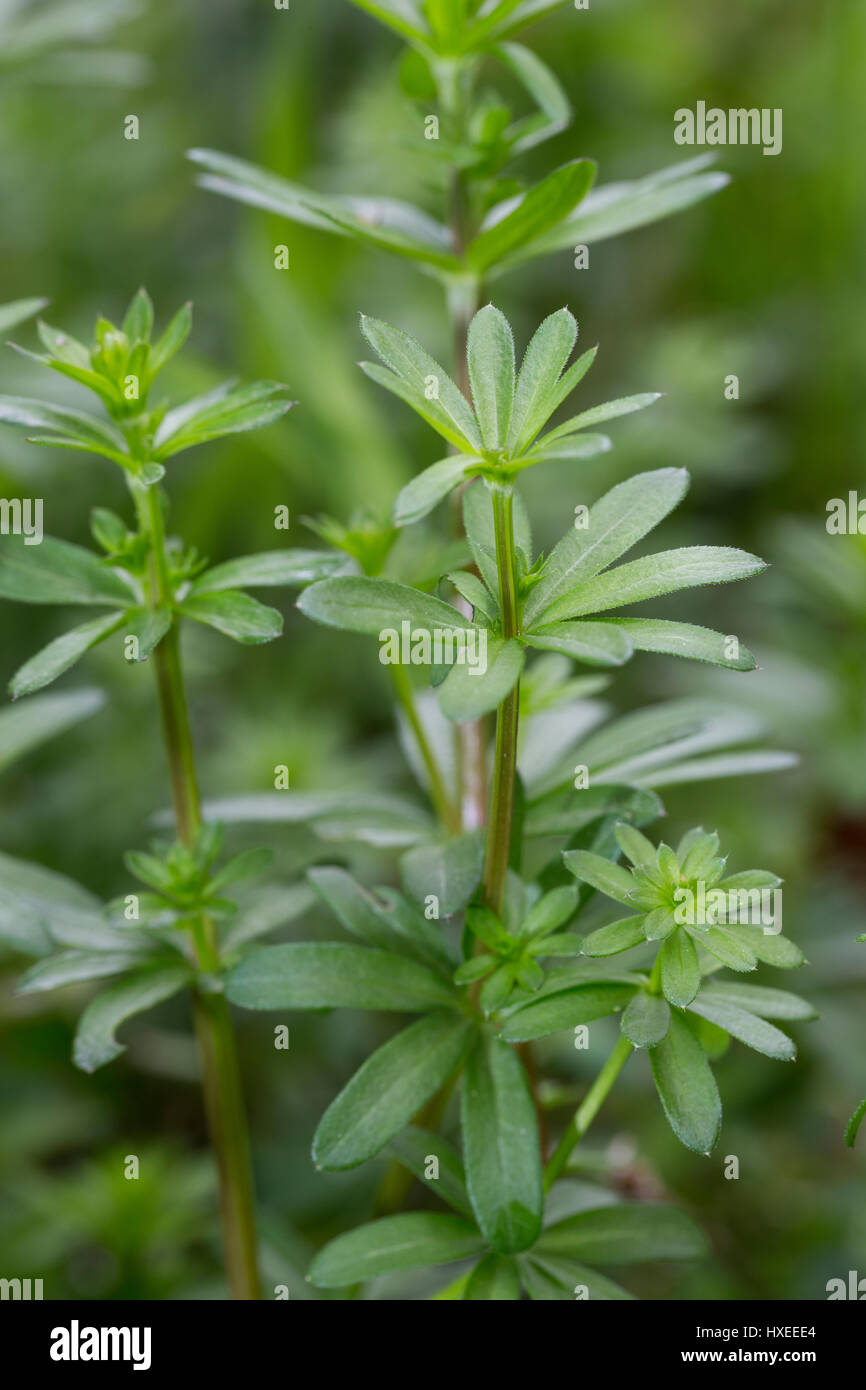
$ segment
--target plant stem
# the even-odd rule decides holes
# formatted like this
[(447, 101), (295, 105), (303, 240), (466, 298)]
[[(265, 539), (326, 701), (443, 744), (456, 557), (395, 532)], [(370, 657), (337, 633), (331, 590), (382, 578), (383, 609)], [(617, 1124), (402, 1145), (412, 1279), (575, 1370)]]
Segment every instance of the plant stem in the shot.
[(417, 710), (406, 668), (398, 663), (390, 666), (396, 696), (416, 743), (429, 779), (431, 798), (438, 817), (443, 826), (451, 833), (458, 833), (461, 827), (459, 809), (454, 806), (445, 784), (443, 775)]
[(550, 1189), (563, 1170), (573, 1150), (589, 1129), (632, 1050), (632, 1045), (625, 1037), (621, 1036), (574, 1116), (545, 1168), (544, 1177), (545, 1192)]
[[(501, 916), (510, 854), (516, 769), (519, 699), (518, 681), (497, 710), (493, 781), (491, 793), (484, 884), (486, 903), (496, 914)], [(513, 527), (513, 493), (510, 486), (492, 488), (496, 552), (503, 637), (507, 640), (514, 637), (518, 630), (517, 584)]]
[[(233, 1026), (226, 997), (207, 980), (219, 971), (220, 962), (214, 922), (202, 913), (193, 930), (200, 972), (199, 987), (193, 994), (194, 1017), (202, 1064), (206, 1114), (217, 1162), (226, 1266), (232, 1298), (240, 1300), (258, 1300), (261, 1296), (257, 1264), (254, 1195), (246, 1114), (243, 1102)], [(177, 619), (173, 624), (154, 654), (158, 693), (178, 837), (186, 846), (191, 846), (202, 823), (193, 744), (181, 662)], [(173, 597), (166, 553), (164, 524), (158, 490), (154, 485), (142, 491), (136, 484), (136, 506), (151, 539), (151, 606), (169, 610)]]

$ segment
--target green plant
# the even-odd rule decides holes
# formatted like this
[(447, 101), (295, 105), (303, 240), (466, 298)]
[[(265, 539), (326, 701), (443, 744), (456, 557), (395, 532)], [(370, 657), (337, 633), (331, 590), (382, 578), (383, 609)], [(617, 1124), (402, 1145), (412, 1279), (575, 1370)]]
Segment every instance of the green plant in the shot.
[[(793, 1059), (795, 1044), (768, 1019), (810, 1019), (812, 1007), (788, 992), (714, 979), (722, 965), (746, 974), (761, 960), (788, 969), (804, 959), (771, 918), (749, 916), (757, 895), (776, 893), (779, 878), (762, 870), (726, 875), (717, 835), (691, 830), (676, 848), (652, 845), (638, 828), (662, 812), (657, 796), (628, 783), (584, 780), (529, 795), (517, 772), (521, 673), (532, 649), (603, 667), (620, 665), (637, 650), (669, 653), (738, 670), (752, 669), (754, 657), (732, 637), (674, 621), (596, 615), (678, 589), (748, 577), (764, 568), (756, 557), (730, 548), (692, 547), (613, 565), (669, 513), (685, 492), (687, 479), (675, 469), (641, 475), (613, 489), (545, 556), (533, 557), (528, 520), (514, 482), (522, 469), (580, 445), (582, 426), (649, 403), (643, 396), (586, 411), (539, 439), (544, 425), (588, 364), (567, 367), (577, 327), (564, 309), (541, 324), (516, 375), (510, 327), (490, 305), (474, 316), (467, 335), (472, 404), (413, 339), (366, 319), (363, 330), (387, 365), (365, 370), (408, 402), (461, 451), (418, 478), (396, 499), (395, 520), (415, 519), (472, 476), (463, 501), (466, 532), (476, 568), (448, 575), (453, 603), (387, 579), (363, 574), (333, 576), (306, 587), (297, 604), (308, 617), (335, 628), (379, 637), (381, 658), (419, 666), (437, 688), (441, 714), (458, 723), (497, 710), (486, 846), (472, 833), (415, 845), (402, 859), (405, 892), (364, 890), (340, 867), (313, 869), (309, 880), (346, 929), (366, 943), (297, 943), (255, 949), (228, 973), (227, 992), (232, 1002), (253, 1009), (381, 1008), (422, 1016), (368, 1058), (325, 1113), (314, 1136), (313, 1160), (326, 1171), (352, 1168), (385, 1151), (454, 1207), (456, 1214), (392, 1214), (332, 1241), (314, 1260), (310, 1278), (322, 1287), (343, 1286), (397, 1270), (474, 1258), (479, 1262), (441, 1297), (508, 1299), (628, 1296), (593, 1270), (593, 1263), (698, 1256), (704, 1243), (683, 1212), (637, 1206), (583, 1208), (545, 1225), (546, 1202), (633, 1050), (647, 1048), (664, 1112), (680, 1141), (703, 1154), (718, 1141), (722, 1110), (710, 1063), (734, 1037), (770, 1057)], [(621, 1036), (553, 1151), (547, 1154), (522, 1049), (543, 1038), (621, 1013)], [(637, 736), (608, 739), (624, 766), (664, 764), (672, 741), (701, 750), (703, 730), (680, 709), (679, 738), (652, 713), (631, 717)], [(583, 934), (594, 891), (637, 912)], [(459, 1082), (461, 1153), (432, 1131)], [(643, 949), (628, 968), (609, 964), (610, 956)], [(447, 655), (435, 656), (434, 640), (457, 637)], [(602, 733), (583, 770), (605, 756)], [(486, 653), (486, 666), (464, 659), (473, 645)], [(409, 649), (391, 641), (403, 624), (409, 631)], [(537, 689), (557, 684), (544, 668)], [(623, 851), (634, 867), (616, 864)]]
[[(282, 615), (244, 592), (247, 587), (298, 585), (338, 567), (327, 553), (272, 551), (213, 566), (166, 531), (167, 500), (160, 486), (171, 460), (200, 443), (266, 426), (282, 417), (291, 406), (283, 386), (267, 380), (243, 387), (231, 382), (172, 409), (151, 397), (157, 376), (182, 346), (191, 328), (191, 306), (185, 305), (155, 339), (151, 301), (143, 289), (134, 296), (121, 326), (100, 317), (90, 347), (41, 321), (38, 330), (45, 352), (28, 356), (93, 391), (105, 410), (98, 415), (36, 399), (0, 396), (0, 421), (27, 429), (32, 443), (105, 457), (122, 469), (133, 502), (133, 523), (100, 506), (92, 512), (92, 533), (101, 553), (46, 536), (37, 546), (10, 534), (0, 547), (0, 596), (14, 601), (105, 608), (107, 613), (70, 629), (26, 662), (9, 682), (12, 697), (29, 696), (47, 686), (96, 645), (115, 639), (118, 658), (134, 664), (153, 659), (171, 785), (177, 839), (127, 856), (127, 869), (147, 887), (102, 910), (89, 893), (62, 877), (9, 859), (3, 865), (3, 888), (15, 917), (14, 945), (41, 957), (21, 982), (25, 992), (114, 977), (119, 979), (86, 1006), (73, 1046), (76, 1064), (90, 1072), (122, 1052), (114, 1031), (126, 1019), (188, 988), (192, 995), (209, 1125), (219, 1167), (227, 1271), (235, 1297), (258, 1297), (253, 1200), (247, 1134), (231, 1021), (218, 975), (237, 949), (233, 942), (268, 926), (250, 927), (226, 890), (262, 873), (267, 852), (251, 851), (218, 864), (222, 845), (221, 827), (203, 822), (178, 634), (184, 619), (202, 624), (246, 645), (270, 641), (282, 632)], [(17, 722), (25, 727), (27, 710), (38, 711), (28, 702)], [(283, 918), (298, 907), (285, 899)]]

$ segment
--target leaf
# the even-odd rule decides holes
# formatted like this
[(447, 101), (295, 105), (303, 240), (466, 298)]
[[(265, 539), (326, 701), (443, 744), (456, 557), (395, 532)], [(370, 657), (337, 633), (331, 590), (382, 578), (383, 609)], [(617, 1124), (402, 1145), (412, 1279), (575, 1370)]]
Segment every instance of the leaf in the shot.
[(575, 886), (566, 884), (543, 895), (534, 905), (524, 919), (520, 927), (520, 937), (532, 940), (542, 938), (568, 922), (577, 910), (578, 896)]
[(448, 1013), (433, 1013), (406, 1028), (378, 1050), (360, 1068), (321, 1118), (313, 1143), (313, 1161), (328, 1171), (355, 1167), (381, 1150), (460, 1066), (470, 1044), (473, 1028), (467, 1020)]
[(623, 618), (611, 620), (628, 638), (635, 649), (678, 656), (741, 671), (754, 670), (757, 664), (751, 651), (737, 643), (735, 656), (727, 655), (731, 637), (697, 625), (663, 620)]
[(728, 175), (718, 172), (692, 173), (695, 161), (685, 161), (679, 168), (681, 177), (674, 177), (678, 169), (665, 170), (641, 180), (605, 185), (591, 191), (574, 214), (511, 255), (499, 269), (506, 270), (529, 258), (582, 244), (590, 245), (659, 220), (682, 210), (725, 187), (730, 180)]
[(139, 662), (148, 659), (170, 629), (172, 624), (172, 614), (164, 609), (143, 608), (129, 611), (123, 624), (124, 638), (135, 637), (138, 643), (138, 654), (134, 657), (126, 657), (127, 660)]
[(845, 1131), (844, 1138), (845, 1144), (849, 1147), (853, 1147), (863, 1120), (866, 1115), (866, 1098), (864, 1098), (855, 1109), (848, 1122)]
[(652, 1047), (662, 1040), (668, 1029), (670, 1018), (670, 1008), (665, 999), (640, 990), (631, 1000), (621, 1017), (621, 1029), (624, 1036), (637, 1048)]
[(510, 326), (502, 313), (489, 304), (475, 314), (469, 326), (467, 344), (467, 361), (474, 405), (485, 449), (496, 450), (505, 446), (510, 422), (515, 386), (514, 342)]
[(638, 776), (653, 785), (662, 779), (660, 769), (685, 757), (728, 747), (756, 737), (762, 730), (761, 722), (754, 713), (699, 699), (682, 699), (662, 702), (615, 719), (589, 736), (581, 747), (581, 759), (588, 767), (595, 783), (617, 780), (633, 782)]
[(39, 696), (15, 707), (0, 711), (0, 772), (34, 748), (102, 708), (106, 700), (101, 691), (94, 689), (84, 689), (66, 693)]
[(127, 1018), (147, 1010), (178, 993), (191, 979), (191, 971), (187, 966), (173, 965), (141, 972), (98, 995), (86, 1008), (79, 1021), (73, 1047), (73, 1061), (83, 1071), (92, 1072), (120, 1055), (125, 1049), (115, 1038), (115, 1031)]
[(340, 1287), (361, 1282), (380, 1275), (419, 1267), (449, 1263), (478, 1254), (485, 1248), (485, 1243), (474, 1226), (456, 1216), (442, 1213), (415, 1212), (386, 1217), (336, 1237), (317, 1254), (310, 1267), (309, 1278), (315, 1286), (323, 1288)]
[(694, 999), (700, 986), (701, 976), (697, 953), (693, 941), (685, 930), (679, 928), (665, 938), (660, 949), (662, 987), (666, 998), (677, 1007), (685, 1007)]
[(116, 952), (71, 950), (53, 955), (31, 967), (20, 979), (17, 986), (17, 993), (24, 994), (50, 990), (72, 984), (90, 981), (124, 973), (141, 964), (141, 952)]
[(748, 943), (739, 938), (739, 926), (733, 930), (722, 927), (709, 927), (696, 930), (695, 937), (705, 949), (732, 969), (744, 972), (756, 969), (756, 955)]
[(524, 821), (524, 834), (529, 837), (552, 834), (572, 835), (600, 820), (627, 815), (634, 818), (637, 823), (644, 824), (657, 818), (664, 811), (658, 798), (645, 800), (648, 794), (623, 785), (605, 783), (600, 785), (577, 789), (570, 785), (556, 789), (532, 800), (526, 810)]
[(8, 686), (11, 697), (15, 699), (43, 688), (52, 682), (77, 662), (86, 651), (103, 640), (123, 623), (123, 617), (114, 613), (88, 622), (70, 630), (50, 643), (18, 669)]
[(409, 623), (413, 632), (442, 633), (479, 631), (457, 609), (432, 596), (393, 581), (361, 576), (341, 576), (318, 582), (304, 591), (297, 600), (297, 607), (309, 618), (325, 625), (378, 637), (386, 631), (401, 635), (403, 622)]
[(162, 419), (153, 440), (154, 457), (157, 461), (166, 459), (195, 445), (225, 436), (260, 428), (281, 418), (294, 405), (283, 394), (286, 389), (282, 384), (271, 381), (261, 381), (241, 386), (229, 382), (168, 412)]
[(524, 626), (531, 627), (542, 620), (549, 621), (548, 610), (561, 598), (577, 586), (594, 577), (635, 545), (667, 516), (684, 496), (689, 484), (689, 476), (685, 469), (667, 468), (637, 475), (611, 489), (590, 509), (586, 529), (571, 529), (554, 548), (544, 566), (541, 578), (528, 597), (524, 614)]
[(22, 602), (57, 604), (105, 605), (126, 608), (137, 602), (136, 592), (118, 573), (104, 565), (92, 551), (46, 536), (39, 545), (26, 545), (21, 537), (4, 537), (0, 553), (0, 597)]
[(645, 916), (641, 915), (625, 918), (598, 929), (586, 936), (583, 941), (583, 953), (590, 957), (608, 957), (644, 943), (646, 939), (644, 928)]
[(670, 1205), (617, 1203), (589, 1210), (580, 1211), (545, 1229), (536, 1246), (538, 1253), (576, 1258), (594, 1264), (627, 1264), (659, 1260), (690, 1260), (703, 1258), (709, 1251), (707, 1238), (687, 1213)]
[(228, 561), (209, 569), (196, 580), (192, 592), (197, 595), (205, 593), (251, 587), (300, 587), (327, 578), (345, 566), (345, 557), (334, 552), (297, 549), (265, 552)]
[(538, 1131), (533, 1101), (524, 1069), (516, 1053), (493, 1033), (485, 1030), (476, 1042), (466, 1064), (463, 1081), (461, 1116), (467, 1187), (475, 1215), (482, 1232), (498, 1253), (509, 1254), (529, 1248), (540, 1231), (543, 1206), (542, 1178)]
[(709, 997), (701, 993), (690, 1005), (690, 1011), (715, 1024), (753, 1049), (779, 1060), (794, 1060), (796, 1056), (796, 1047), (792, 1040), (783, 1032), (754, 1014), (722, 999)]
[(539, 441), (538, 447), (547, 450), (556, 442), (588, 427), (641, 410), (655, 403), (663, 393), (651, 392), (613, 400), (588, 409), (569, 419), (564, 422)]
[(392, 518), (395, 526), (402, 527), (419, 521), (444, 499), (467, 475), (467, 471), (478, 462), (473, 456), (457, 453), (431, 465), (402, 488), (393, 505)]
[(575, 1261), (552, 1257), (534, 1258), (521, 1262), (521, 1271), (525, 1287), (532, 1301), (575, 1301), (579, 1290), (582, 1297), (584, 1289), (590, 1301), (632, 1300), (634, 1296), (598, 1272)]
[(264, 643), (279, 637), (283, 629), (282, 615), (275, 609), (264, 605), (243, 592), (227, 589), (216, 593), (192, 594), (178, 605), (178, 611), (190, 619), (213, 628), (245, 645)]
[(527, 467), (541, 461), (557, 460), (571, 460), (582, 461), (610, 451), (613, 445), (607, 435), (589, 433), (558, 437), (548, 444), (546, 438), (536, 442), (520, 467)]
[(448, 918), (467, 905), (474, 894), (481, 880), (484, 852), (482, 838), (478, 832), (469, 832), (439, 843), (421, 844), (408, 851), (402, 858), (400, 864), (401, 876), (407, 892), (420, 904), (431, 896), (437, 897), (440, 915)]
[(499, 622), (499, 606), (497, 601), (490, 593), (483, 581), (470, 571), (450, 572), (446, 577), (473, 609), (475, 617), (478, 611), (498, 626)]
[(633, 646), (628, 636), (623, 633), (612, 623), (572, 622), (561, 622), (532, 628), (524, 633), (524, 641), (533, 648), (558, 652), (570, 658), (590, 665), (611, 667), (624, 664), (632, 654)]
[(152, 346), (148, 360), (148, 374), (152, 379), (183, 346), (192, 328), (192, 305), (188, 301), (175, 314), (162, 334)]
[(699, 1153), (709, 1154), (717, 1141), (721, 1125), (721, 1105), (717, 1087), (703, 1048), (681, 1015), (673, 1011), (667, 1036), (649, 1052), (653, 1076), (665, 1113), (674, 1132), (685, 1146)]
[[(63, 441), (70, 447), (79, 447), (109, 458), (128, 468), (132, 465), (124, 437), (116, 428), (85, 412), (69, 408), (60, 408), (39, 400), (0, 395), (0, 422), (19, 426), (30, 430), (45, 431)], [(39, 443), (56, 444), (58, 440), (39, 437)]]
[(562, 990), (520, 1007), (505, 1020), (501, 1036), (509, 1042), (523, 1042), (546, 1036), (618, 1012), (629, 1003), (635, 991), (635, 985), (600, 981), (579, 984), (570, 989)]
[[(473, 558), (491, 594), (496, 596), (499, 592), (492, 496), (486, 483), (478, 482), (468, 487), (464, 493), (463, 508), (463, 519)], [(529, 566), (532, 556), (532, 539), (529, 519), (519, 494), (515, 492), (512, 499), (514, 535), (517, 551), (521, 551)]]
[[(564, 219), (587, 194), (595, 178), (596, 166), (591, 160), (578, 159), (564, 165), (547, 176), (529, 190), (516, 205), (496, 220), (488, 219), (480, 234), (469, 244), (465, 254), (468, 265), (477, 272), (487, 271)], [(494, 217), (501, 211), (494, 208)]]
[(458, 448), (466, 446), (469, 452), (482, 452), (482, 440), (478, 425), (470, 405), (448, 374), (409, 334), (365, 315), (361, 319), (362, 332), (389, 369), (425, 401), (426, 411), (449, 429)]
[(506, 448), (510, 456), (518, 456), (525, 450), (553, 412), (556, 387), (577, 339), (577, 322), (566, 307), (548, 316), (537, 329), (527, 348), (517, 381)]
[(544, 611), (546, 620), (574, 617), (620, 607), (679, 590), (709, 584), (725, 583), (753, 576), (766, 568), (765, 563), (754, 555), (729, 547), (696, 546), (660, 553), (626, 563), (575, 586)]
[(375, 946), (407, 953), (430, 964), (445, 966), (450, 976), (453, 963), (444, 937), (434, 922), (427, 921), (420, 910), (390, 890), (378, 897), (363, 888), (343, 869), (327, 866), (318, 866), (308, 871), (309, 882), (347, 930)]
[(817, 1012), (809, 1002), (794, 994), (785, 991), (733, 981), (726, 981), (704, 985), (701, 991), (700, 1000), (730, 1004), (766, 1018), (774, 1018), (786, 1020), (809, 1020), (818, 1017)]
[[(457, 1151), (440, 1135), (411, 1124), (391, 1141), (388, 1152), (432, 1192), (451, 1205), (461, 1215), (473, 1220), (471, 1204), (466, 1190), (463, 1163)], [(428, 1176), (431, 1157), (437, 1160), (438, 1176)]]
[(495, 54), (514, 74), (539, 107), (539, 111), (519, 122), (507, 132), (512, 156), (531, 148), (566, 128), (571, 117), (571, 108), (567, 95), (553, 72), (533, 51), (523, 45), (505, 42), (496, 47)]
[(233, 1004), (252, 1009), (307, 1009), (340, 1008), (378, 1009), (410, 1012), (457, 1003), (455, 994), (423, 964), (383, 950), (346, 943), (292, 943), (262, 947), (244, 958), (227, 976), (226, 993)]
[(49, 300), (42, 298), (25, 298), (0, 305), (0, 333), (5, 334), (20, 323), (25, 321), (47, 306)]
[(149, 341), (153, 325), (153, 305), (147, 292), (142, 286), (133, 297), (123, 321), (122, 330), (133, 344), (138, 340)]
[(511, 639), (507, 641), (482, 633), (474, 654), (475, 664), (456, 661), (439, 690), (439, 706), (447, 718), (455, 722), (464, 722), (478, 719), (484, 714), (497, 708), (509, 694), (519, 679), (525, 660), (524, 650), (517, 640)]
[(762, 927), (740, 924), (737, 928), (737, 936), (741, 943), (753, 953), (760, 962), (779, 968), (787, 969), (799, 967), (806, 959), (799, 947), (786, 937), (773, 931), (765, 932)]
[(464, 1290), (463, 1299), (469, 1301), (519, 1301), (521, 1294), (520, 1276), (516, 1265), (513, 1261), (491, 1253), (481, 1260), (472, 1272)]
[(596, 854), (581, 850), (563, 852), (563, 860), (569, 871), (582, 881), (616, 901), (632, 906), (638, 885), (632, 874), (627, 870)]

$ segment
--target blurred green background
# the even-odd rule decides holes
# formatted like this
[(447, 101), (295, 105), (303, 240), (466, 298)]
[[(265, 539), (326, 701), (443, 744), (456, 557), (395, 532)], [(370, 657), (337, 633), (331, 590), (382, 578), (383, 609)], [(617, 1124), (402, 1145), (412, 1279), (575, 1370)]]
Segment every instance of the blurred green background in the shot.
[[(591, 248), (589, 270), (576, 271), (567, 252), (532, 263), (497, 286), (497, 300), (524, 341), (540, 318), (566, 302), (579, 317), (582, 344), (602, 343), (581, 404), (652, 388), (668, 394), (653, 411), (617, 426), (614, 452), (575, 476), (564, 462), (533, 473), (525, 490), (541, 546), (550, 546), (577, 504), (640, 469), (683, 464), (693, 473), (690, 496), (664, 529), (664, 544), (733, 543), (762, 554), (774, 568), (750, 585), (699, 591), (666, 611), (744, 637), (763, 669), (746, 677), (639, 655), (605, 697), (619, 711), (669, 695), (713, 691), (763, 712), (776, 744), (801, 753), (800, 768), (774, 777), (669, 789), (670, 838), (697, 822), (720, 831), (733, 868), (771, 867), (785, 878), (785, 931), (804, 946), (810, 963), (793, 982), (766, 969), (761, 983), (790, 985), (817, 1001), (821, 1022), (799, 1027), (800, 1061), (788, 1067), (734, 1046), (717, 1070), (726, 1116), (721, 1145), (709, 1161), (681, 1149), (664, 1123), (642, 1058), (630, 1066), (587, 1144), (586, 1166), (626, 1193), (671, 1194), (691, 1207), (713, 1236), (716, 1259), (688, 1273), (627, 1277), (645, 1297), (823, 1299), (827, 1279), (866, 1269), (866, 1139), (853, 1154), (841, 1144), (845, 1118), (866, 1089), (866, 947), (853, 941), (866, 927), (866, 546), (863, 538), (825, 535), (826, 502), (862, 485), (866, 183), (858, 141), (866, 119), (866, 9), (855, 0), (733, 0), (716, 8), (675, 0), (594, 0), (589, 11), (549, 17), (524, 36), (564, 81), (576, 111), (575, 127), (523, 161), (536, 174), (576, 154), (597, 158), (602, 181), (640, 176), (690, 153), (673, 145), (673, 111), (696, 103), (784, 108), (784, 150), (776, 159), (751, 146), (720, 151), (732, 186), (676, 218)], [(399, 43), (344, 0), (294, 0), (286, 13), (264, 0), (65, 0), (51, 5), (0, 0), (0, 301), (45, 294), (49, 320), (86, 338), (97, 312), (117, 319), (140, 282), (148, 285), (162, 323), (185, 298), (196, 301), (192, 344), (165, 376), (175, 399), (234, 374), (284, 379), (301, 405), (274, 428), (197, 450), (171, 470), (172, 527), (214, 561), (275, 545), (274, 506), (291, 507), (293, 543), (315, 544), (300, 522), (304, 514), (386, 508), (397, 486), (438, 456), (432, 436), (357, 371), (359, 309), (405, 327), (446, 360), (450, 333), (437, 286), (402, 263), (198, 191), (184, 150), (200, 144), (237, 154), (321, 189), (403, 195), (439, 211), (405, 139), (412, 113), (398, 87)], [(0, 957), (0, 1275), (44, 1277), (47, 1298), (223, 1298), (213, 1169), (204, 1136), (193, 1042), (184, 1004), (169, 1005), (129, 1029), (126, 1057), (90, 1079), (72, 1069), (69, 1044), (86, 989), (15, 999), (18, 959)], [(268, 790), (276, 764), (287, 763), (295, 790), (410, 786), (373, 647), (305, 625), (287, 597), (284, 640), (245, 650), (197, 627), (184, 641), (205, 794)], [(167, 791), (150, 675), (100, 647), (62, 685), (103, 687), (108, 707), (8, 771), (0, 788), (0, 849), (69, 873), (105, 897), (128, 890), (121, 853), (145, 844)], [(350, 1072), (394, 1026), (380, 1017), (293, 1015), (289, 1052), (273, 1050), (273, 1016), (238, 1016), (261, 1202), (266, 1284), (288, 1283), (293, 1299), (316, 1296), (302, 1280), (308, 1255), (324, 1238), (367, 1217), (381, 1164), (339, 1177), (314, 1172), (308, 1150), (316, 1119)], [(0, 439), (0, 493), (44, 497), (46, 532), (84, 543), (92, 505), (127, 506), (117, 470), (85, 456), (33, 448), (7, 430)], [(346, 856), (301, 828), (230, 831), (231, 846), (272, 841), (278, 881), (292, 882), (308, 863)], [(2, 605), (2, 679), (62, 628), (55, 610)], [(76, 400), (76, 388), (4, 349), (2, 390)], [(577, 1097), (592, 1065), (557, 1038), (539, 1048), (543, 1069)], [(446, 1281), (434, 1273), (376, 1285), (371, 1297), (419, 1297)], [(350, 856), (368, 879), (389, 880), (394, 855), (365, 849)], [(324, 914), (310, 914), (292, 934), (333, 933)], [(123, 1157), (141, 1156), (141, 1180), (123, 1179)], [(290, 246), (291, 271), (273, 269), (275, 244)], [(140, 140), (123, 140), (125, 115), (140, 116)], [(726, 1154), (740, 1156), (740, 1180), (723, 1178)], [(724, 399), (724, 378), (739, 375), (740, 400)], [(8, 42), (36, 17), (36, 39)], [(33, 347), (30, 323), (14, 336)]]

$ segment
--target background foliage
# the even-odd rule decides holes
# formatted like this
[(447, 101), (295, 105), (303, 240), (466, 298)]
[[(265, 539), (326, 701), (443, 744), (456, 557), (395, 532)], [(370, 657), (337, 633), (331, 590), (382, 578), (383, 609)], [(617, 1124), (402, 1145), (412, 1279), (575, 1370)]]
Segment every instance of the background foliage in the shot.
[[(862, 301), (851, 289), (862, 267), (863, 184), (853, 143), (866, 115), (862, 81), (866, 16), (853, 0), (736, 0), (715, 12), (677, 0), (597, 0), (589, 12), (553, 16), (529, 32), (533, 48), (558, 71), (576, 110), (576, 125), (524, 166), (537, 174), (575, 154), (596, 157), (605, 183), (674, 162), (673, 110), (695, 102), (784, 108), (784, 153), (766, 160), (755, 147), (722, 151), (732, 186), (684, 215), (592, 248), (589, 271), (575, 271), (567, 251), (530, 264), (496, 290), (520, 341), (545, 314), (567, 302), (579, 319), (583, 347), (602, 339), (591, 402), (650, 388), (668, 393), (648, 414), (619, 423), (614, 453), (584, 465), (550, 464), (524, 480), (543, 547), (562, 531), (567, 510), (643, 468), (688, 466), (692, 491), (666, 527), (666, 545), (736, 543), (774, 564), (749, 590), (713, 589), (653, 610), (742, 634), (763, 669), (744, 677), (639, 656), (617, 680), (617, 708), (710, 689), (763, 712), (780, 744), (802, 752), (801, 768), (771, 778), (666, 790), (672, 835), (709, 818), (736, 864), (768, 863), (785, 879), (785, 931), (804, 946), (812, 968), (796, 982), (821, 1008), (821, 1022), (800, 1033), (801, 1064), (787, 1069), (736, 1047), (718, 1066), (727, 1104), (722, 1146), (705, 1162), (678, 1146), (658, 1112), (644, 1059), (628, 1070), (582, 1157), (628, 1194), (679, 1194), (710, 1232), (717, 1258), (642, 1290), (648, 1296), (822, 1298), (826, 1280), (864, 1263), (864, 1155), (842, 1148), (843, 1122), (864, 1089), (862, 1015), (866, 972), (861, 895), (866, 834), (866, 722), (863, 699), (866, 550), (863, 539), (825, 536), (825, 502), (855, 486), (866, 427), (851, 386), (863, 366)], [(343, 0), (295, 0), (288, 13), (248, 0), (65, 3), (38, 39), (1, 45), (0, 162), (4, 217), (0, 302), (31, 294), (51, 298), (51, 320), (85, 334), (96, 312), (117, 317), (140, 282), (162, 306), (195, 300), (197, 333), (173, 371), (174, 396), (210, 387), (228, 373), (285, 380), (300, 405), (282, 425), (192, 454), (173, 474), (173, 525), (214, 561), (274, 546), (273, 507), (291, 506), (294, 542), (310, 544), (301, 516), (382, 507), (402, 482), (438, 456), (428, 431), (359, 373), (358, 310), (401, 325), (447, 361), (447, 328), (437, 287), (393, 260), (197, 191), (183, 151), (196, 144), (231, 151), (323, 190), (390, 192), (436, 208), (436, 191), (420, 187), (407, 136), (415, 116), (398, 89), (399, 44)], [(70, 1066), (70, 1036), (83, 994), (12, 997), (19, 961), (2, 957), (0, 1227), (3, 1273), (42, 1276), (52, 1297), (222, 1297), (214, 1184), (203, 1140), (192, 1037), (183, 1004), (169, 1004), (135, 1031), (126, 1057), (91, 1080)], [(206, 796), (268, 789), (275, 764), (288, 764), (295, 790), (410, 785), (391, 727), (386, 677), (369, 644), (307, 624), (283, 597), (285, 640), (244, 652), (202, 630), (188, 632), (187, 663)], [(104, 898), (128, 889), (120, 858), (167, 796), (150, 684), (100, 649), (65, 684), (102, 686), (107, 706), (6, 772), (0, 791), (0, 848), (76, 876)], [(315, 1173), (308, 1147), (318, 1117), (350, 1072), (395, 1026), (367, 1015), (292, 1016), (289, 1053), (273, 1050), (271, 1016), (238, 1015), (263, 1217), (266, 1282), (288, 1282), (292, 1297), (315, 1296), (301, 1276), (312, 1248), (367, 1215), (378, 1166), (338, 1176)], [(45, 530), (86, 544), (93, 468), (103, 468), (104, 502), (123, 508), (122, 486), (107, 464), (29, 447), (7, 430), (0, 441), (0, 494), (45, 497)], [(3, 679), (60, 629), (56, 609), (2, 607)], [(336, 852), (304, 828), (274, 827), (277, 868), (286, 880)], [(543, 1063), (577, 1097), (593, 1063), (552, 1039)], [(37, 395), (39, 368), (5, 352), (2, 390)], [(352, 851), (358, 875), (384, 882), (393, 869), (387, 850)], [(427, 1274), (377, 1286), (372, 1296), (424, 1296)], [(1, 4), (0, 34), (23, 22), (38, 6)], [(254, 827), (230, 832), (233, 851), (264, 838)], [(142, 1180), (123, 1180), (122, 1157), (141, 1155)], [(273, 270), (273, 246), (289, 242), (291, 271)], [(740, 1155), (741, 1180), (725, 1181), (721, 1158)], [(126, 114), (140, 115), (141, 140), (122, 139)], [(331, 933), (324, 911), (294, 934)], [(740, 375), (740, 401), (722, 397), (727, 374)], [(14, 335), (33, 347), (31, 324)]]

